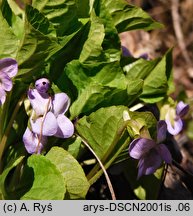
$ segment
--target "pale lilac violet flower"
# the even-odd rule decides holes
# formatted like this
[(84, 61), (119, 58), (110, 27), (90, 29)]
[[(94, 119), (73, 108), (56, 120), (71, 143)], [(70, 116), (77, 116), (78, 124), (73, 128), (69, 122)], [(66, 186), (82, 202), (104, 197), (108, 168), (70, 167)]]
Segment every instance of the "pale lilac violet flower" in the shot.
[(11, 58), (3, 58), (5, 59), (0, 59), (0, 106), (4, 104), (6, 97), (6, 92), (11, 90), (13, 86), (11, 78), (15, 76), (17, 74), (18, 70), (18, 66), (17, 61)]
[[(37, 95), (39, 94), (36, 89), (32, 89), (34, 90), (30, 90), (30, 94), (28, 94), (28, 97), (31, 103), (32, 107), (35, 112), (34, 119), (33, 116), (30, 120), (32, 131), (37, 134), (40, 134), (43, 117), (44, 119), (42, 134), (44, 136), (54, 136), (63, 138), (67, 138), (72, 136), (74, 132), (74, 127), (71, 121), (65, 116), (64, 115), (67, 110), (69, 106), (70, 101), (68, 97), (65, 93), (59, 93), (54, 95), (49, 102), (49, 98), (45, 97), (46, 98), (40, 97)], [(48, 105), (48, 111), (45, 116), (45, 118), (44, 116), (45, 111)], [(43, 110), (42, 108), (44, 108), (44, 112)]]
[[(50, 84), (48, 80), (44, 78), (36, 81), (35, 85), (37, 89), (29, 89), (28, 94), (28, 98), (32, 106), (33, 112), (30, 118), (31, 131), (27, 129), (26, 134), (31, 134), (31, 140), (23, 139), (25, 146), (32, 146), (26, 150), (30, 153), (34, 153), (35, 145), (37, 145), (37, 141), (40, 137), (44, 137), (41, 144), (42, 146), (45, 144), (47, 136), (55, 136), (61, 138), (68, 138), (72, 136), (74, 132), (74, 126), (72, 122), (64, 115), (68, 109), (70, 104), (70, 100), (68, 96), (64, 93), (58, 93), (51, 97), (47, 92), (50, 86)], [(34, 143), (33, 146), (29, 143), (32, 139)]]
[(23, 136), (23, 141), (25, 145), (25, 149), (26, 147), (27, 152), (31, 154), (36, 153), (40, 154), (44, 146), (47, 142), (47, 137), (43, 136), (42, 135), (41, 140), (38, 139), (40, 139), (39, 135), (38, 135), (33, 132), (27, 127), (27, 128)]
[(165, 120), (167, 125), (167, 129), (170, 134), (175, 135), (176, 135), (182, 131), (183, 127), (183, 122), (182, 118), (188, 113), (189, 109), (189, 105), (184, 103), (184, 102), (181, 101), (177, 104), (176, 109), (174, 109), (172, 108), (168, 110), (167, 114), (166, 112)]
[(137, 159), (139, 160), (138, 167), (138, 179), (143, 175), (148, 175), (152, 174), (161, 166), (162, 162), (163, 161), (164, 161), (169, 164), (172, 162), (172, 158), (171, 154), (165, 144), (162, 144), (166, 137), (167, 127), (165, 121), (159, 121), (157, 125), (157, 140), (155, 141), (151, 139), (143, 138), (139, 138), (132, 141), (129, 147), (129, 154), (132, 158)]

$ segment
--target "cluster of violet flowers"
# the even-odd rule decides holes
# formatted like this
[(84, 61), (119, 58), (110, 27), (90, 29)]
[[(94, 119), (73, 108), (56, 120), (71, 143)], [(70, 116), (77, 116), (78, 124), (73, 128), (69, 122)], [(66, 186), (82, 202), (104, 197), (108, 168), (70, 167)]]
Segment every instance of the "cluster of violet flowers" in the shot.
[(183, 122), (182, 118), (186, 115), (189, 110), (189, 105), (184, 103), (185, 102), (180, 101), (177, 105), (175, 110), (172, 111), (173, 116), (169, 114), (171, 113), (169, 110), (165, 117), (165, 120), (162, 120), (158, 121), (157, 126), (157, 137), (156, 141), (152, 139), (143, 138), (139, 138), (135, 139), (130, 143), (129, 150), (129, 155), (133, 158), (139, 160), (138, 167), (138, 174), (137, 178), (139, 179), (142, 175), (148, 175), (152, 174), (161, 166), (162, 162), (163, 161), (164, 161), (168, 164), (172, 164), (172, 157), (170, 152), (167, 147), (163, 142), (166, 138), (167, 130), (170, 134), (175, 135), (179, 134), (182, 131), (183, 127)]
[(27, 93), (30, 103), (32, 107), (32, 113), (29, 120), (29, 126), (27, 127), (23, 136), (23, 141), (26, 149), (28, 153), (32, 154), (37, 153), (41, 153), (43, 149), (47, 142), (47, 137), (54, 136), (60, 138), (68, 138), (72, 136), (74, 132), (74, 126), (72, 122), (64, 115), (68, 109), (70, 104), (70, 100), (66, 93), (59, 93), (52, 95), (49, 94), (50, 85), (50, 81), (45, 78), (40, 78), (35, 83), (35, 88), (30, 88)]

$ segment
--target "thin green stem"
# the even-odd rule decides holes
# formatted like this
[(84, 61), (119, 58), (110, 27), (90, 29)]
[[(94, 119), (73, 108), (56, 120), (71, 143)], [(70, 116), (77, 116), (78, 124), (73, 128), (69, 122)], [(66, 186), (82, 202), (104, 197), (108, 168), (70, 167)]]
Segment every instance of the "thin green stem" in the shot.
[(0, 107), (0, 141), (2, 137), (2, 132), (3, 134), (2, 130), (3, 126), (2, 115), (2, 107)]
[(40, 135), (38, 140), (38, 144), (36, 150), (36, 154), (37, 154), (39, 149), (42, 137), (43, 131), (43, 127), (46, 116), (48, 112), (50, 103), (51, 102), (51, 98), (50, 96), (46, 107), (46, 108), (45, 112), (42, 118), (41, 126), (40, 131)]
[(19, 100), (14, 110), (10, 120), (4, 134), (3, 135), (3, 136), (0, 143), (0, 164), (1, 162), (0, 166), (2, 167), (2, 158), (6, 143), (11, 129), (16, 116), (23, 102), (26, 95), (24, 94)]
[(160, 185), (159, 190), (157, 194), (158, 199), (163, 189), (165, 180), (166, 178), (168, 168), (168, 164), (166, 163), (165, 162), (164, 166), (161, 179), (162, 179), (162, 181)]
[[(127, 147), (129, 142), (130, 142), (130, 138), (128, 137), (123, 144), (116, 152), (113, 157), (110, 158), (105, 164), (105, 169), (108, 169), (110, 166), (115, 160), (120, 153)], [(92, 184), (101, 176), (102, 172), (102, 170), (98, 170), (89, 180), (89, 183)]]
[(76, 136), (79, 136), (86, 147), (90, 150), (97, 160), (105, 176), (109, 189), (111, 194), (112, 200), (116, 200), (116, 198), (112, 184), (108, 175), (104, 166), (99, 158), (94, 151), (84, 139), (78, 135)]
[(2, 105), (0, 115), (0, 141), (4, 133), (6, 123), (8, 112), (8, 108), (10, 103), (11, 93), (10, 91), (8, 94), (7, 92), (6, 98), (6, 102)]

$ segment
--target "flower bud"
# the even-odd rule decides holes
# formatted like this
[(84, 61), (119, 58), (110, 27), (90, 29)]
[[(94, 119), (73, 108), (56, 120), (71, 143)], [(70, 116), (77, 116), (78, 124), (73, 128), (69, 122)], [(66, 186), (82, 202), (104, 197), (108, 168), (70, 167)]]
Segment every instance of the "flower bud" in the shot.
[(50, 81), (49, 80), (45, 78), (40, 78), (42, 79), (38, 79), (35, 83), (35, 87), (40, 94), (43, 93), (47, 93), (48, 89), (49, 91), (50, 85)]

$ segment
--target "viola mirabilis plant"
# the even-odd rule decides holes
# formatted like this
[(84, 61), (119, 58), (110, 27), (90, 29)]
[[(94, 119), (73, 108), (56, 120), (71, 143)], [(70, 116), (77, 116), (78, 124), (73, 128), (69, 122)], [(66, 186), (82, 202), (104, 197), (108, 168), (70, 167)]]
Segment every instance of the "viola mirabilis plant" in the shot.
[(59, 93), (52, 95), (48, 93), (50, 86), (49, 80), (45, 78), (41, 78), (35, 82), (35, 89), (28, 89), (28, 98), (31, 104), (32, 108), (32, 113), (30, 117), (30, 123), (29, 121), (30, 129), (28, 126), (23, 136), (23, 141), (26, 149), (30, 154), (37, 153), (41, 153), (42, 150), (47, 141), (47, 136), (53, 136), (61, 138), (68, 138), (72, 136), (74, 132), (74, 126), (72, 122), (64, 115), (68, 109), (70, 104), (70, 100), (68, 96), (64, 93)]
[[(168, 50), (164, 55), (157, 58), (148, 58), (149, 53), (134, 57), (128, 50), (121, 46), (120, 34), (132, 30), (139, 30), (152, 31), (163, 27), (163, 25), (152, 19), (147, 13), (137, 6), (130, 5), (124, 0), (95, 0), (89, 1), (69, 0), (29, 1), (23, 1), (22, 5), (15, 1), (0, 0), (0, 28), (1, 32), (0, 61), (0, 199), (25, 199), (44, 200), (69, 199), (88, 199), (89, 195), (93, 196), (89, 189), (91, 185), (95, 187), (95, 182), (109, 173), (104, 171), (112, 166), (116, 169), (121, 167), (122, 173), (126, 180), (125, 188), (132, 188), (132, 193), (124, 199), (157, 199), (157, 194), (151, 191), (159, 191), (162, 184), (162, 169), (157, 170), (156, 175), (143, 176), (153, 173), (165, 163), (171, 164), (171, 156), (164, 142), (166, 128), (170, 126), (164, 115), (161, 119), (150, 107), (158, 107), (158, 114), (173, 91), (172, 68), (172, 50)], [(180, 103), (172, 114), (168, 114), (171, 125), (175, 128), (175, 120), (180, 125), (187, 109), (186, 105)], [(145, 138), (143, 127), (153, 138), (157, 127), (157, 139)], [(138, 169), (134, 160), (130, 160), (130, 156), (140, 161)], [(132, 169), (138, 170), (138, 180)], [(130, 113), (127, 117), (123, 119), (124, 112)], [(34, 87), (28, 87), (35, 80)], [(148, 177), (148, 182), (140, 183)], [(117, 189), (122, 183), (118, 181)], [(109, 199), (114, 198), (116, 194), (112, 195)]]

